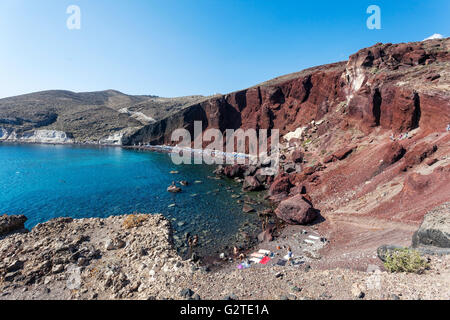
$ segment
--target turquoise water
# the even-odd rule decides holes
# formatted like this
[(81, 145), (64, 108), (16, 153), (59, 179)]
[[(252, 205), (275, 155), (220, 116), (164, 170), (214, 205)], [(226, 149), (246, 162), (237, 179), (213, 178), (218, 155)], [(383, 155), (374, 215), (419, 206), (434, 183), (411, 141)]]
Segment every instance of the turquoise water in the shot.
[[(63, 217), (84, 218), (136, 213), (161, 213), (170, 219), (175, 230), (175, 238), (178, 249), (183, 251), (184, 237), (186, 231), (200, 236), (199, 254), (209, 255), (222, 251), (227, 246), (231, 246), (240, 241), (242, 232), (254, 234), (259, 223), (256, 214), (246, 214), (242, 212), (242, 204), (237, 203), (232, 194), (240, 194), (240, 186), (231, 181), (209, 179), (215, 167), (203, 165), (174, 165), (167, 154), (152, 152), (142, 152), (111, 147), (89, 147), (54, 145), (18, 145), (0, 144), (0, 213), (15, 214), (24, 214), (28, 219), (26, 226), (30, 228), (55, 217)], [(165, 191), (173, 180), (186, 180), (190, 183), (180, 194), (172, 194)], [(176, 175), (170, 174), (173, 169), (180, 172)], [(193, 183), (199, 179), (202, 183)], [(177, 206), (169, 208), (172, 203)]]

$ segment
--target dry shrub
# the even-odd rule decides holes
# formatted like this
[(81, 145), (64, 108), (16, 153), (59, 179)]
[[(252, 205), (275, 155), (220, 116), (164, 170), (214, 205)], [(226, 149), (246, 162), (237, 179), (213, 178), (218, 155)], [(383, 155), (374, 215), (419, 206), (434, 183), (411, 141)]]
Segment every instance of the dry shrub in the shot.
[(130, 215), (126, 217), (123, 223), (123, 226), (125, 229), (129, 229), (141, 226), (143, 222), (147, 220), (148, 218), (148, 216), (144, 215)]

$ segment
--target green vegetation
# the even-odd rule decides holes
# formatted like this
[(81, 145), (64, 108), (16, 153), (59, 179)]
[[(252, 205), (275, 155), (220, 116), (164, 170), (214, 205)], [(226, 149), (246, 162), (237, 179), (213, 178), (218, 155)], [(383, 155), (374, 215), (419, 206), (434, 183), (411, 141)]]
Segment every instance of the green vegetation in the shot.
[(390, 272), (397, 272), (418, 273), (418, 274), (422, 273), (430, 267), (428, 261), (420, 256), (419, 252), (408, 248), (394, 250), (386, 255), (386, 260), (384, 264), (385, 268)]

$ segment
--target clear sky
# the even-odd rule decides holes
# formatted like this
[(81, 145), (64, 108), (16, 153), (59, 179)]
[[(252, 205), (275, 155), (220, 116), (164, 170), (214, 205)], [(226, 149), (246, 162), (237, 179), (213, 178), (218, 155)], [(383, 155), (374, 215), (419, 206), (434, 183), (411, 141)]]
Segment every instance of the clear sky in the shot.
[[(0, 0), (0, 97), (52, 89), (64, 89), (74, 91), (90, 91), (114, 89), (131, 94), (152, 94), (169, 97), (196, 94), (225, 93), (245, 88), (274, 77), (317, 65), (344, 60), (359, 49), (381, 42), (399, 42), (420, 41), (435, 33), (450, 36), (450, 1), (446, 0), (326, 1), (276, 0), (40, 0)], [(366, 25), (368, 5), (377, 4), (381, 9), (381, 30), (369, 30)], [(81, 30), (69, 30), (65, 24), (70, 15), (66, 13), (68, 5), (77, 5), (81, 10)]]

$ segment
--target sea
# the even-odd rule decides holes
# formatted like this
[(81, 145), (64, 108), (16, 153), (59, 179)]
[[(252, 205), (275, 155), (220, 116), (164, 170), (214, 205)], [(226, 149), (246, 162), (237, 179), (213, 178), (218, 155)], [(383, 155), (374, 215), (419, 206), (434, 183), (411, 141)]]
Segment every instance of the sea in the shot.
[[(0, 214), (23, 214), (28, 218), (26, 226), (29, 230), (38, 224), (59, 217), (86, 218), (139, 213), (155, 214), (160, 213), (170, 220), (174, 232), (173, 237), (175, 246), (182, 255), (191, 254), (186, 243), (186, 235), (199, 235), (199, 244), (195, 251), (200, 256), (215, 256), (236, 246), (241, 247), (250, 246), (261, 226), (261, 221), (256, 213), (244, 213), (242, 209), (244, 202), (250, 203), (258, 211), (266, 207), (260, 193), (250, 194), (241, 192), (241, 185), (232, 180), (216, 179), (213, 173), (215, 167), (203, 164), (189, 164), (175, 165), (167, 153), (132, 150), (116, 147), (64, 145), (14, 144), (2, 143), (0, 147)], [(182, 192), (176, 194), (167, 192), (167, 187), (173, 182), (187, 181), (189, 186), (181, 186)]]

